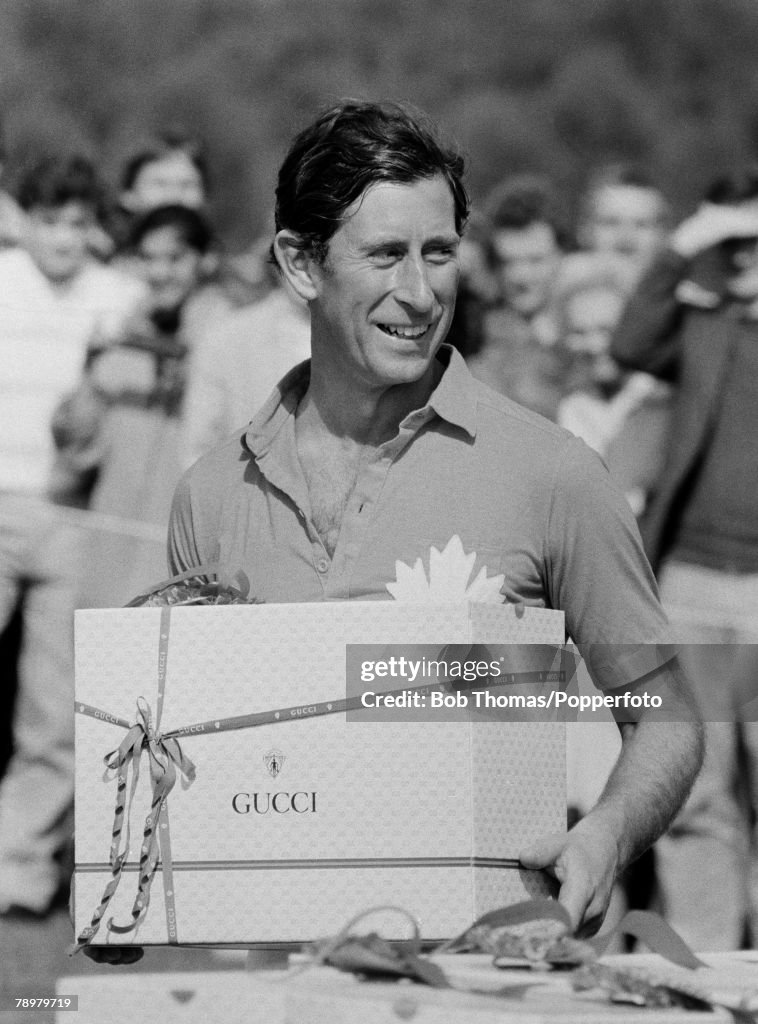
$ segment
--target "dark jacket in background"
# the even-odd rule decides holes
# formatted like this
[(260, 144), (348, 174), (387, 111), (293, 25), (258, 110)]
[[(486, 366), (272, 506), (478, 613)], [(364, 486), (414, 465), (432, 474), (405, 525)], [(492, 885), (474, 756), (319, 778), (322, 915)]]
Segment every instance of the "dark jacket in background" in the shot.
[(751, 331), (758, 342), (758, 321), (746, 321), (735, 314), (734, 305), (724, 298), (724, 273), (716, 252), (693, 264), (673, 251), (665, 251), (651, 266), (627, 305), (612, 340), (611, 353), (622, 366), (647, 372), (675, 385), (674, 407), (662, 473), (652, 495), (641, 528), (647, 552), (655, 571), (671, 546), (687, 495), (688, 487), (709, 441), (719, 409), (722, 385), (731, 353), (741, 332)]

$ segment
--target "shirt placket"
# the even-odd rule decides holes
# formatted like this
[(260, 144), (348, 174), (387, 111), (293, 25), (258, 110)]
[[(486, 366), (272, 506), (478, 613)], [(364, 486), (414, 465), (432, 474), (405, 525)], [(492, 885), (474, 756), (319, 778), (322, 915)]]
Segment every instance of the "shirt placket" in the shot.
[[(376, 514), (382, 491), (393, 463), (434, 413), (428, 407), (412, 413), (402, 422), (398, 433), (394, 438), (380, 446), (369, 458), (360, 471), (357, 482), (346, 507), (334, 556), (330, 559), (318, 535), (318, 552), (314, 551), (314, 563), (321, 580), (325, 598), (331, 600), (345, 600), (351, 597), (351, 587), (369, 526)], [(391, 538), (387, 538), (387, 544), (391, 543)]]

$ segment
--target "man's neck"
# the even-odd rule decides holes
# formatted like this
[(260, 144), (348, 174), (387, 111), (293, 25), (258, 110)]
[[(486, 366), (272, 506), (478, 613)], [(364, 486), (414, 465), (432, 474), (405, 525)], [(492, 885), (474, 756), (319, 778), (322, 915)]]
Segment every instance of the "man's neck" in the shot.
[(299, 430), (318, 435), (340, 439), (344, 442), (364, 446), (377, 447), (396, 435), (403, 419), (410, 413), (426, 404), (442, 373), (442, 366), (435, 359), (425, 375), (416, 381), (380, 389), (362, 388), (354, 382), (339, 379), (330, 371), (321, 371), (317, 361), (312, 362), (310, 383), (298, 409)]

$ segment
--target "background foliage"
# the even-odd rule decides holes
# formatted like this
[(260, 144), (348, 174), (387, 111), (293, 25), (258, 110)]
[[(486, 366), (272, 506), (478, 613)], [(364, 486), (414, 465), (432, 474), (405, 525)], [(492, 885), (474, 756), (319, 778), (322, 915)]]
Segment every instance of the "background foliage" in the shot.
[(551, 173), (573, 206), (589, 167), (609, 159), (632, 158), (646, 165), (681, 213), (691, 206), (713, 175), (757, 154), (758, 146), (758, 2), (754, 0), (4, 0), (0, 6), (0, 107), (12, 166), (43, 148), (81, 149), (98, 158), (114, 182), (121, 162), (154, 130), (173, 125), (201, 134), (209, 144), (214, 180), (214, 207), (219, 225), (233, 248), (267, 228), (275, 170), (292, 133), (318, 108), (344, 95), (410, 100), (436, 117), (469, 155), (471, 189), (475, 202), (506, 173), (533, 168)]

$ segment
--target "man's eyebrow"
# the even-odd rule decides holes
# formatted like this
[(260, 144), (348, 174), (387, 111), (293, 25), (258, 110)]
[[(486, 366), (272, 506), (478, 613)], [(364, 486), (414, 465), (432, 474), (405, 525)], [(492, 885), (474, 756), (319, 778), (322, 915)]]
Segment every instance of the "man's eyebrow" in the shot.
[(457, 245), (460, 241), (460, 236), (455, 232), (443, 233), (432, 237), (424, 243), (424, 247), (435, 246), (452, 246)]
[(368, 240), (361, 244), (360, 251), (369, 252), (378, 249), (393, 247), (405, 247), (407, 242), (393, 235), (387, 235), (385, 236), (378, 236)]
[[(408, 244), (407, 240), (393, 235), (386, 235), (367, 240), (360, 247), (361, 252), (370, 252), (375, 250), (395, 247), (406, 248)], [(456, 246), (460, 241), (460, 235), (455, 232), (435, 234), (423, 242), (422, 248), (445, 246)]]

